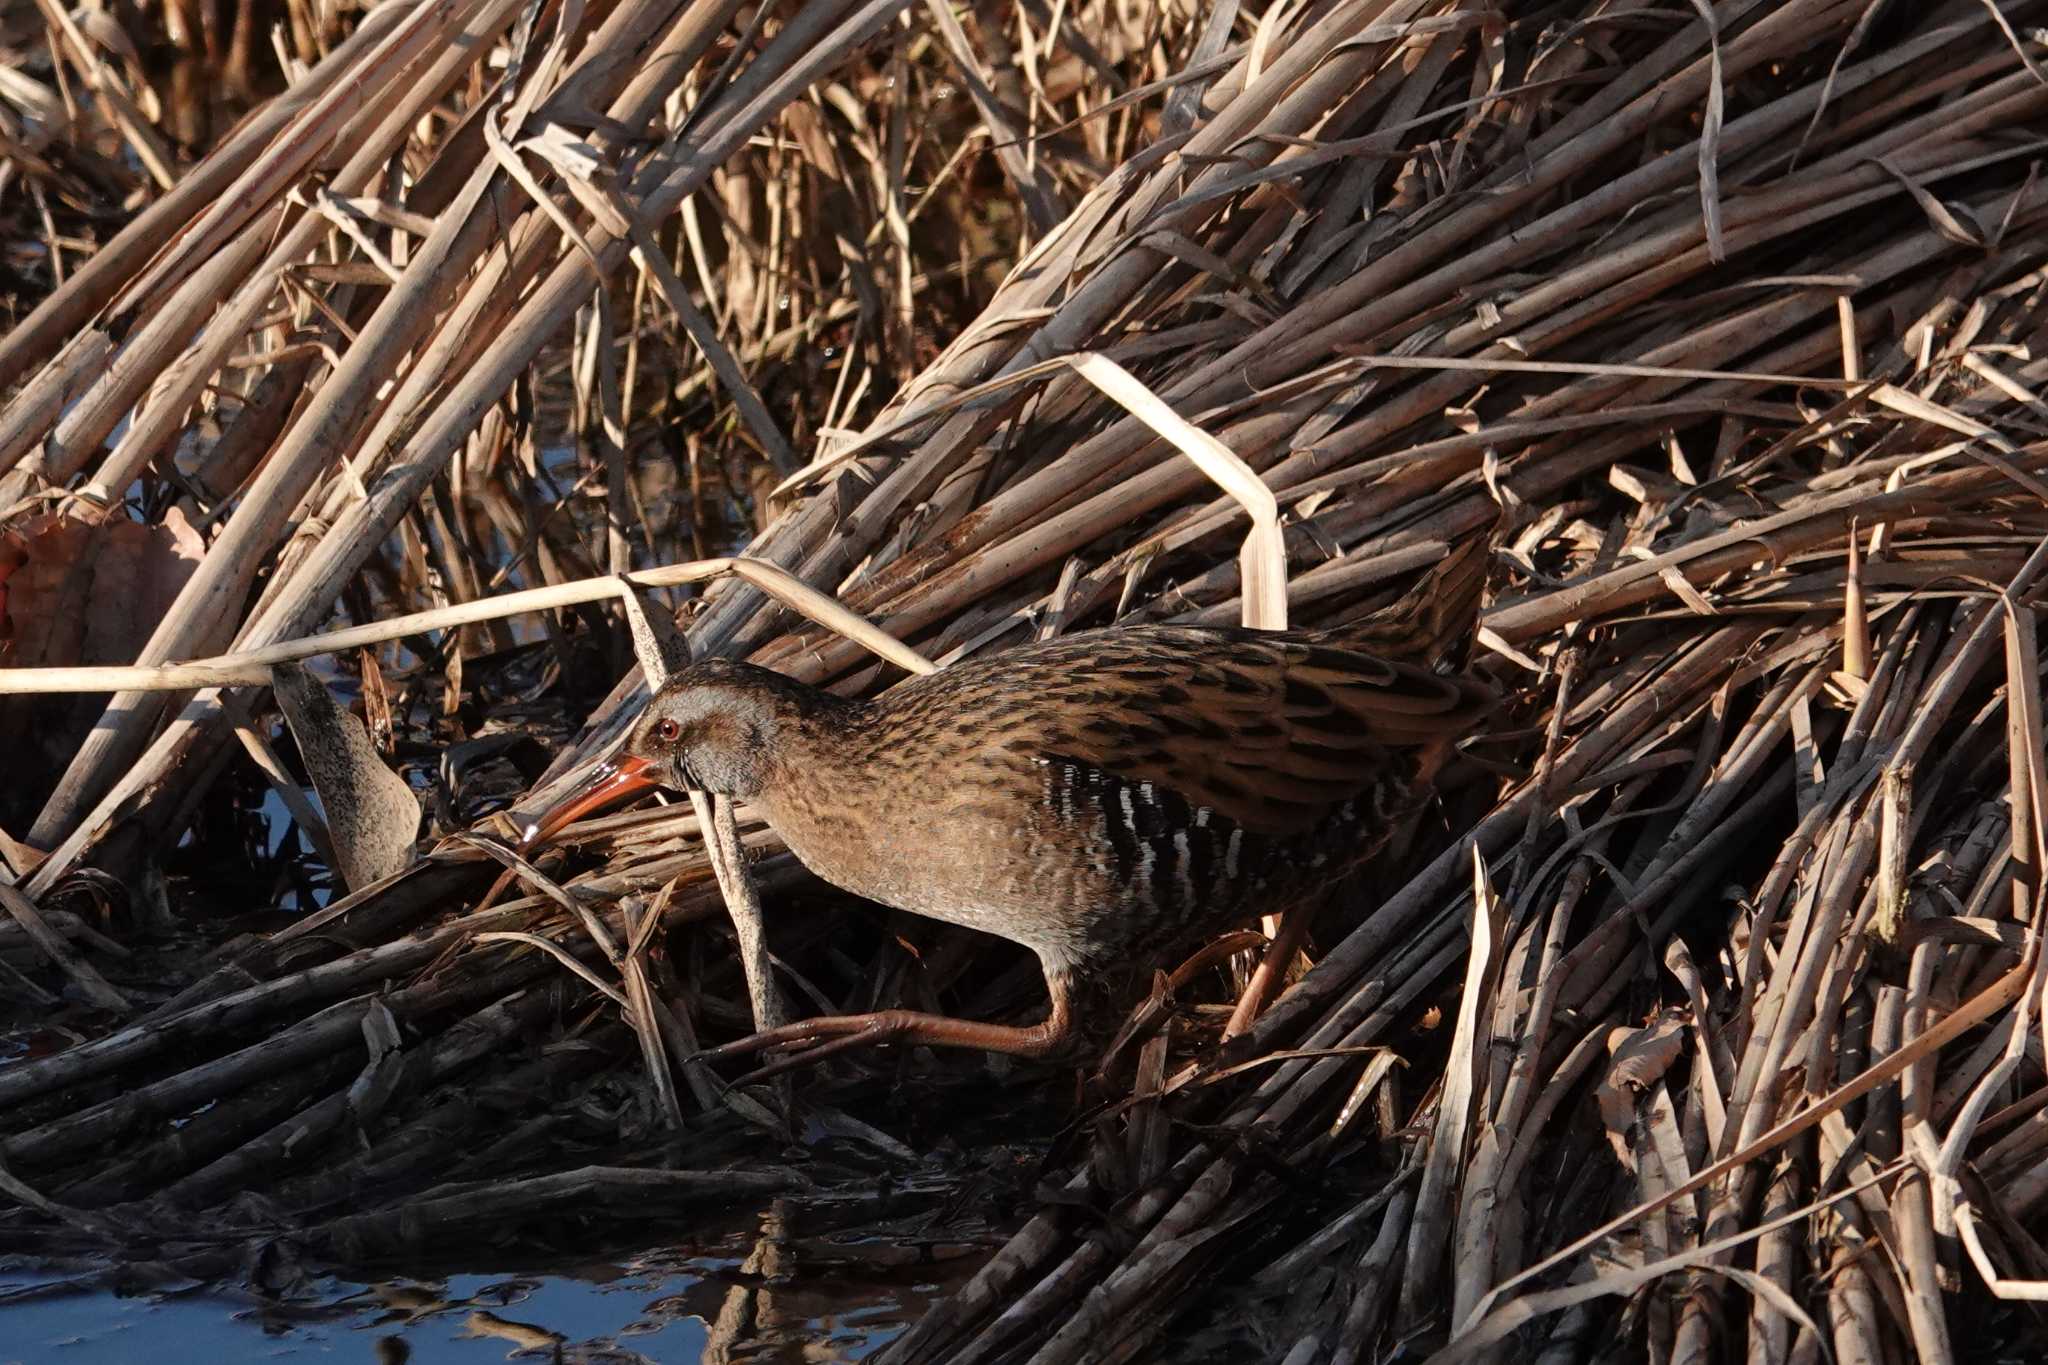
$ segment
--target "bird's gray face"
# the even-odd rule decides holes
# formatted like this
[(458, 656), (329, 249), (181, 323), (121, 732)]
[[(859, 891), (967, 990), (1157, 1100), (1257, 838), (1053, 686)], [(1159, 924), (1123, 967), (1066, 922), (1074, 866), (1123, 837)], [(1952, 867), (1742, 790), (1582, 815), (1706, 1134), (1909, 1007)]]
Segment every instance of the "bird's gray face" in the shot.
[(598, 765), (579, 785), (526, 830), (521, 846), (535, 848), (580, 817), (656, 787), (691, 789), (743, 799), (758, 797), (770, 779), (772, 762), (785, 725), (797, 726), (806, 712), (831, 703), (781, 675), (747, 664), (713, 660), (696, 663), (674, 675), (650, 702), (611, 761)]
[(769, 700), (758, 692), (712, 683), (663, 692), (648, 707), (630, 733), (624, 748), (625, 757), (645, 763), (647, 779), (677, 789), (692, 789), (743, 799), (758, 796), (764, 783), (767, 758), (775, 743), (778, 718)]

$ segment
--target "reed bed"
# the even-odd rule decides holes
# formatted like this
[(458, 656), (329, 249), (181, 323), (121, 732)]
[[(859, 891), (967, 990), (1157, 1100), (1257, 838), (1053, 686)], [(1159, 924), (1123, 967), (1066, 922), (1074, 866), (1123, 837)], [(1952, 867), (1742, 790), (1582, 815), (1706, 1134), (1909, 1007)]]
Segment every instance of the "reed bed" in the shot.
[[(15, 641), (0, 718), (47, 741), (0, 847), (0, 992), (60, 1021), (66, 1046), (0, 1068), (1, 1236), (50, 1258), (118, 1246), (169, 1274), (228, 1273), (255, 1237), (334, 1261), (390, 1254), (483, 1222), (686, 1202), (799, 1188), (854, 1190), (940, 1161), (944, 1115), (1032, 1114), (1056, 1133), (1020, 1229), (881, 1357), (892, 1362), (1128, 1359), (1959, 1360), (2038, 1341), (2048, 1154), (2040, 871), (2048, 852), (2037, 609), (2048, 558), (2044, 4), (2013, 0), (1888, 7), (1850, 0), (1482, 7), (1459, 0), (1344, 0), (1190, 15), (1138, 6), (738, 5), (625, 0), (607, 10), (470, 1), (379, 8), (69, 274), (0, 344), (0, 499), (17, 564), (95, 567), (6, 581), (96, 611), (136, 581), (177, 581), (148, 639)], [(794, 1112), (838, 1137), (787, 1162), (783, 1096), (722, 1087), (691, 1054), (750, 1019), (698, 816), (667, 808), (590, 820), (536, 866), (501, 841), (617, 736), (646, 690), (625, 642), (660, 629), (679, 590), (687, 644), (854, 692), (902, 675), (770, 594), (779, 568), (935, 662), (1110, 621), (1238, 619), (1243, 512), (1149, 423), (1098, 389), (1085, 356), (1104, 357), (1256, 470), (1281, 510), (1292, 620), (1341, 620), (1386, 600), (1450, 546), (1486, 537), (1494, 570), (1474, 657), (1514, 698), (1426, 822), (1323, 907), (1281, 998), (1225, 1044), (1242, 962), (1132, 993), (1141, 1040), (1074, 1071), (892, 1055), (804, 1079)], [(476, 829), (458, 801), (411, 866), (153, 981), (106, 911), (148, 891), (208, 797), (270, 748), (266, 668), (324, 654), (366, 705), (432, 713), (435, 745), (484, 737), (463, 701), (567, 695), (592, 654), (626, 676)], [(1033, 1009), (1031, 965), (977, 940), (823, 899), (766, 828), (743, 824), (783, 985), (810, 1009), (922, 1004), (993, 1016)], [(696, 508), (725, 498), (758, 514), (745, 577), (653, 567), (724, 552)], [(642, 475), (657, 462), (692, 475), (658, 499)], [(90, 715), (30, 694), (97, 688)]]

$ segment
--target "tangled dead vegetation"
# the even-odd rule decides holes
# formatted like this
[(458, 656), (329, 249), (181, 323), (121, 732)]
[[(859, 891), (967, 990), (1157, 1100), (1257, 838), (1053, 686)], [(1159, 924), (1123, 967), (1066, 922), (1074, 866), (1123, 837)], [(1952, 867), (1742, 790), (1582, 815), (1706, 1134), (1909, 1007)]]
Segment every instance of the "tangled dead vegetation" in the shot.
[[(378, 8), (83, 260), (32, 212), (123, 130), (115, 82), (93, 86), (99, 128), (55, 131), (6, 83), (7, 199), (64, 278), (0, 343), (0, 559), (12, 627), (0, 728), (41, 741), (6, 794), (0, 992), (64, 1032), (0, 1071), (7, 1242), (52, 1257), (111, 1247), (218, 1274), (258, 1235), (342, 1260), (519, 1218), (860, 1183), (936, 1159), (935, 1111), (1061, 1128), (1015, 1235), (883, 1355), (886, 1360), (1375, 1359), (1425, 1346), (1439, 1359), (1973, 1359), (2039, 1336), (2048, 1146), (2040, 870), (2048, 853), (2037, 608), (2048, 551), (2046, 6), (2032, 1), (1697, 0), (1647, 7), (1343, 0), (1189, 16), (1141, 5), (563, 4), (464, 1)], [(747, 1026), (746, 996), (695, 820), (645, 811), (584, 823), (564, 855), (506, 870), (479, 814), (529, 805), (614, 738), (644, 693), (636, 669), (580, 721), (593, 679), (629, 664), (606, 576), (726, 551), (715, 507), (754, 511), (749, 558), (779, 567), (937, 661), (1110, 620), (1236, 620), (1242, 609), (1240, 505), (1088, 375), (1096, 355), (1256, 469), (1282, 514), (1289, 611), (1309, 623), (1364, 612), (1457, 542), (1497, 537), (1479, 658), (1519, 700), (1430, 823), (1323, 912), (1292, 986), (1241, 1040), (1213, 1043), (1241, 979), (1220, 968), (1139, 1006), (1160, 1027), (1076, 1108), (1070, 1076), (915, 1056), (821, 1077), (800, 1102), (864, 1156), (819, 1148), (786, 1165), (773, 1095), (721, 1091), (687, 1056)], [(417, 768), (441, 842), (410, 867), (250, 940), (218, 935), (198, 965), (153, 950), (132, 906), (190, 886), (179, 841), (222, 838), (207, 809), (257, 766), (293, 791), (258, 681), (277, 659), (321, 653)], [(814, 1007), (936, 1002), (988, 1017), (1030, 1008), (1031, 964), (830, 900), (755, 826), (772, 950)], [(850, 690), (887, 686), (893, 668), (772, 602), (756, 573), (688, 599), (688, 643)], [(560, 741), (551, 754), (465, 751), (496, 778), (468, 789), (445, 755), (510, 730)], [(120, 617), (143, 582), (167, 602), (146, 633), (53, 627)], [(539, 587), (556, 613), (511, 621), (500, 596)], [(422, 610), (399, 630), (305, 638)], [(29, 692), (98, 687), (88, 708)]]

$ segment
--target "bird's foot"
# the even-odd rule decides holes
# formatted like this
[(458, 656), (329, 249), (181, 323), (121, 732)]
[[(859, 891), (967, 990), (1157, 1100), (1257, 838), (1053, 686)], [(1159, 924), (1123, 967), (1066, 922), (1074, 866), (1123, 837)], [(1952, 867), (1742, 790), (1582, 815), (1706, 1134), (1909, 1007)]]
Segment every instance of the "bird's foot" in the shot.
[(699, 1059), (714, 1062), (769, 1053), (777, 1055), (761, 1067), (741, 1077), (735, 1084), (754, 1084), (849, 1051), (901, 1041), (910, 1022), (922, 1017), (908, 1011), (885, 1011), (871, 1014), (817, 1017), (759, 1032), (702, 1052)]
[(700, 1053), (699, 1059), (714, 1062), (766, 1053), (782, 1053), (734, 1084), (753, 1084), (858, 1049), (889, 1044), (906, 1044), (978, 1049), (1026, 1056), (1043, 1056), (1058, 1045), (1065, 1030), (1055, 1030), (1053, 1019), (1034, 1027), (1004, 1026), (903, 1010), (891, 1010), (865, 1014), (815, 1017), (751, 1035)]

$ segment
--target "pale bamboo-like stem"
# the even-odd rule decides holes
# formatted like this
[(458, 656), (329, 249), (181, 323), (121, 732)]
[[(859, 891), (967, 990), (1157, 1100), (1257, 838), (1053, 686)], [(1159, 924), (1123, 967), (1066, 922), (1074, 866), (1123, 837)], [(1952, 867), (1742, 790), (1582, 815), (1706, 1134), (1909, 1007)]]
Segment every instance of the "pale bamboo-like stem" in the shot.
[(932, 672), (932, 662), (774, 564), (741, 557), (700, 561), (574, 581), (480, 599), (188, 663), (162, 665), (0, 669), (0, 695), (123, 690), (186, 691), (194, 688), (268, 684), (271, 665), (389, 643), (415, 635), (620, 597), (632, 588), (657, 589), (709, 581), (729, 574), (748, 581), (795, 610), (911, 673)]
[(756, 1030), (765, 1031), (788, 1023), (788, 1010), (776, 981), (765, 940), (762, 907), (739, 840), (730, 797), (710, 797), (692, 789), (690, 799), (702, 830), (710, 831), (707, 849), (736, 932)]

